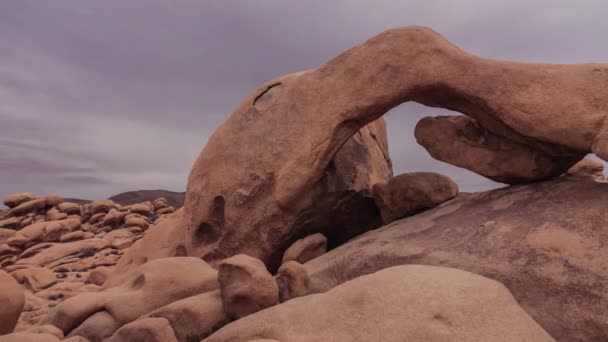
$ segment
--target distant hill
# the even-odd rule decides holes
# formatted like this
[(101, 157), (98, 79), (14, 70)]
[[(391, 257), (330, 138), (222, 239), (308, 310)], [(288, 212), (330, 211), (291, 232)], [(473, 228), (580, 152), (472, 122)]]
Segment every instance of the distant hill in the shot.
[(175, 192), (164, 190), (140, 190), (136, 191), (131, 191), (118, 194), (108, 198), (113, 201), (122, 205), (129, 205), (143, 202), (148, 201), (152, 201), (157, 198), (162, 197), (166, 198), (169, 205), (177, 208), (182, 207), (184, 202), (185, 192)]

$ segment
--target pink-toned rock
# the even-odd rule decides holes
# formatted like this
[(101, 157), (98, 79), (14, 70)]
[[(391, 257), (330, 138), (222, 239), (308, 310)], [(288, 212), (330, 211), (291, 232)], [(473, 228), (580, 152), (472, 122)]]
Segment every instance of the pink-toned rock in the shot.
[(117, 209), (120, 207), (118, 204), (111, 200), (97, 200), (90, 203), (89, 206), (92, 214), (102, 213), (106, 213), (110, 211), (112, 209)]
[(219, 266), (218, 273), (218, 278), (221, 288), (221, 295), (224, 309), (228, 317), (232, 319), (238, 319), (272, 306), (278, 303), (279, 290), (277, 284), (262, 262), (258, 259), (253, 258), (246, 255), (240, 254), (227, 259), (223, 260)]
[(79, 204), (71, 202), (61, 202), (57, 207), (60, 211), (69, 215), (75, 214), (76, 215), (81, 215), (82, 213), (81, 207)]
[(16, 231), (12, 229), (10, 229), (0, 228), (0, 245), (4, 244), (9, 238), (13, 237), (16, 233)]
[(455, 197), (458, 193), (459, 189), (456, 183), (448, 177), (440, 174), (429, 172), (415, 172), (402, 174), (390, 179), (388, 183), (377, 183), (373, 188), (374, 199), (380, 211), (384, 225), (396, 220), (419, 213), (424, 210), (432, 208)]
[(282, 264), (277, 273), (276, 280), (279, 290), (279, 300), (281, 303), (294, 298), (305, 296), (311, 293), (310, 280), (306, 268), (298, 262), (294, 261), (289, 261), (283, 264)]
[(144, 318), (130, 323), (124, 326), (114, 333), (108, 341), (109, 342), (176, 342), (178, 341), (167, 319), (161, 318)]
[(317, 233), (297, 241), (286, 250), (283, 256), (282, 263), (285, 263), (289, 261), (296, 261), (303, 264), (327, 252), (327, 239), (321, 233)]
[(588, 158), (584, 158), (576, 164), (569, 169), (566, 174), (570, 176), (589, 176), (593, 177), (597, 181), (605, 181), (606, 179), (604, 173), (604, 165), (599, 161), (592, 159)]
[(17, 281), (27, 288), (34, 292), (38, 292), (51, 286), (58, 282), (58, 280), (55, 273), (48, 268), (36, 267), (27, 267), (29, 268), (20, 269), (13, 272), (11, 274)]
[(97, 267), (90, 271), (89, 275), (89, 279), (91, 283), (96, 284), (94, 285), (102, 286), (103, 284), (106, 280), (111, 272), (111, 268), (104, 266), (99, 266), (101, 267)]
[(25, 301), (24, 291), (14, 278), (0, 269), (0, 335), (8, 334), (12, 332), (24, 307)]
[(149, 224), (145, 218), (139, 217), (131, 217), (127, 219), (126, 219), (124, 223), (124, 226), (129, 227), (139, 227), (145, 230), (146, 229), (148, 228)]
[(4, 198), (4, 204), (5, 205), (9, 208), (13, 208), (21, 204), (34, 199), (34, 197), (32, 193), (24, 192), (26, 193), (20, 193), (12, 194)]
[(20, 228), (22, 219), (23, 221), (23, 217), (12, 217), (2, 220), (0, 220), (0, 228), (7, 229), (16, 229)]

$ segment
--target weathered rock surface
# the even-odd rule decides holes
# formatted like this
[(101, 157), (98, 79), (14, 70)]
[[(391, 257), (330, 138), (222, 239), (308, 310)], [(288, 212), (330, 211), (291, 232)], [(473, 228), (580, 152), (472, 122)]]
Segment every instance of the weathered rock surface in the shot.
[(476, 194), (464, 195), (428, 211), (393, 223), (375, 231), (369, 232), (306, 264), (314, 292), (325, 291), (344, 281), (388, 267), (403, 264), (423, 264), (454, 267), (494, 279), (507, 286), (517, 301), (543, 328), (559, 341), (600, 341), (608, 339), (608, 247), (608, 214), (604, 207), (608, 197), (608, 184), (595, 182), (589, 177), (560, 177), (555, 180), (529, 185), (514, 186)]
[(300, 263), (304, 263), (313, 259), (327, 252), (327, 238), (319, 233), (317, 233), (298, 240), (287, 249), (284, 254), (282, 260), (282, 264), (291, 261), (296, 261)]
[(272, 306), (278, 303), (279, 291), (277, 284), (272, 276), (268, 271), (264, 263), (259, 260), (243, 254), (239, 254), (224, 260), (220, 263), (218, 271), (218, 279), (221, 286), (221, 295), (224, 310), (229, 318), (234, 319), (238, 319)]
[(165, 318), (169, 323), (178, 341), (183, 342), (188, 342), (193, 340), (195, 336), (200, 338), (208, 336), (220, 327), (232, 321), (226, 315), (224, 311), (220, 291), (212, 291), (183, 299), (170, 304), (154, 311), (143, 317), (158, 317)]
[(311, 293), (310, 284), (310, 279), (306, 269), (303, 265), (296, 261), (289, 261), (283, 264), (282, 264), (277, 273), (276, 280), (279, 290), (279, 301), (284, 302), (291, 299), (307, 295)]
[[(360, 129), (401, 103), (411, 101), (461, 112), (473, 118), (489, 132), (526, 145), (552, 156), (576, 160), (591, 151), (608, 161), (608, 125), (604, 125), (608, 112), (608, 64), (553, 65), (518, 63), (485, 59), (466, 53), (430, 29), (421, 27), (403, 27), (386, 31), (348, 50), (316, 69), (279, 77), (264, 84), (253, 92), (214, 133), (197, 159), (189, 176), (185, 205), (189, 235), (187, 250), (189, 255), (200, 256), (208, 260), (220, 259), (228, 254), (245, 253), (269, 262), (275, 259), (274, 254), (293, 234), (296, 217), (319, 198), (315, 189), (320, 183), (339, 148)], [(248, 191), (253, 183), (260, 184), (259, 191)], [(240, 199), (243, 194), (248, 194), (245, 206)]]
[(0, 335), (9, 334), (13, 331), (23, 309), (25, 301), (24, 292), (15, 279), (5, 272), (1, 270), (0, 271)]
[(218, 289), (217, 272), (206, 263), (198, 258), (183, 257), (181, 258), (164, 258), (151, 261), (143, 265), (120, 285), (103, 291), (83, 294), (69, 298), (53, 308), (42, 322), (46, 324), (51, 324), (61, 329), (66, 335), (71, 336), (79, 335), (91, 340), (109, 337), (120, 327), (156, 309), (184, 298)]
[(168, 321), (163, 318), (144, 318), (146, 319), (137, 320), (120, 328), (107, 342), (169, 342), (178, 341)]
[(433, 158), (470, 170), (495, 181), (510, 184), (520, 184), (559, 176), (583, 157), (584, 153), (566, 156), (554, 155), (537, 148), (494, 133), (479, 125), (475, 119), (461, 115), (459, 116), (449, 116), (427, 117), (419, 121), (415, 129), (415, 135), (417, 142), (425, 148)]
[(23, 203), (31, 200), (35, 198), (34, 197), (32, 193), (29, 193), (25, 192), (27, 193), (22, 193), (12, 194), (6, 197), (5, 198), (3, 202), (8, 208), (13, 208)]
[(384, 223), (386, 224), (401, 218), (406, 217), (436, 206), (455, 197), (459, 191), (458, 187), (455, 182), (448, 177), (440, 174), (429, 172), (415, 172), (402, 174), (392, 178), (386, 183), (377, 183), (373, 188), (373, 193), (375, 201), (380, 211)]
[(411, 265), (390, 268), (347, 282), (325, 293), (298, 298), (241, 319), (228, 325), (203, 341), (208, 342), (244, 342), (259, 338), (274, 339), (280, 341), (427, 341), (447, 342), (462, 341), (554, 341), (519, 305), (501, 283), (464, 271), (440, 267)]

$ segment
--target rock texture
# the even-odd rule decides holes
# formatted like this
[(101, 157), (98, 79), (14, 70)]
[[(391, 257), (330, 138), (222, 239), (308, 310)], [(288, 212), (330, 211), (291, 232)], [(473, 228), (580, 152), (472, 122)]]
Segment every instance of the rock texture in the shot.
[(9, 334), (13, 331), (24, 306), (25, 302), (24, 291), (14, 279), (4, 271), (0, 270), (0, 335)]
[(375, 201), (380, 210), (383, 222), (386, 224), (401, 218), (415, 214), (422, 211), (436, 206), (455, 197), (459, 191), (457, 184), (447, 176), (429, 172), (418, 172), (402, 174), (390, 179), (388, 183), (377, 183), (373, 188), (373, 193)]
[[(401, 103), (411, 101), (461, 112), (475, 119), (480, 126), (496, 135), (526, 145), (549, 155), (573, 160), (572, 164), (590, 151), (608, 161), (608, 131), (604, 125), (608, 110), (608, 64), (552, 65), (517, 63), (485, 59), (466, 53), (430, 29), (421, 27), (403, 27), (386, 31), (348, 50), (316, 69), (283, 76), (267, 82), (253, 92), (214, 133), (197, 159), (189, 177), (185, 204), (188, 226), (188, 254), (203, 257), (207, 260), (220, 259), (226, 254), (246, 253), (268, 262), (274, 259), (273, 255), (290, 238), (296, 217), (319, 198), (315, 191), (340, 147), (360, 129)], [(251, 191), (251, 184), (261, 184), (258, 191)]]
[[(332, 242), (338, 244), (381, 224), (377, 210), (371, 197), (371, 187), (377, 182), (387, 180), (393, 175), (386, 140), (386, 128), (383, 120), (378, 120), (368, 125), (355, 129), (350, 140), (337, 146), (324, 165), (316, 182), (307, 186), (306, 194), (298, 204), (289, 207), (289, 214), (278, 207), (273, 200), (268, 207), (261, 205), (260, 198), (271, 199), (278, 185), (275, 172), (271, 171), (282, 159), (272, 153), (254, 148), (233, 148), (226, 145), (219, 150), (211, 144), (206, 147), (193, 166), (186, 195), (185, 212), (188, 230), (185, 238), (187, 254), (199, 256), (211, 262), (239, 253), (243, 253), (261, 259), (275, 270), (280, 264), (282, 253), (295, 240), (320, 231)], [(250, 108), (251, 117), (234, 126), (225, 124), (217, 130), (216, 136), (227, 134), (235, 137), (242, 134), (242, 141), (258, 141), (256, 145), (277, 132), (276, 126), (257, 119), (266, 109), (281, 87), (273, 87)], [(294, 131), (285, 130), (285, 138), (278, 138), (274, 143), (277, 147), (286, 141), (287, 134), (298, 134)], [(227, 167), (234, 160), (242, 160), (240, 167)], [(222, 178), (210, 177), (222, 169)], [(219, 167), (208, 167), (211, 160)], [(293, 174), (293, 181), (300, 177)], [(213, 179), (213, 184), (206, 182)]]
[(219, 288), (216, 271), (199, 258), (183, 257), (181, 258), (164, 258), (151, 261), (143, 265), (120, 285), (103, 291), (83, 294), (67, 299), (52, 309), (42, 323), (54, 325), (62, 330), (66, 336), (82, 336), (90, 340), (96, 340), (110, 337), (120, 327), (156, 309), (181, 299), (201, 293), (215, 290)]
[(111, 269), (128, 247), (145, 235), (150, 224), (161, 221), (173, 211), (164, 198), (128, 206), (122, 206), (110, 200), (94, 201), (83, 205), (64, 200), (59, 196), (47, 196), (37, 197), (30, 193), (9, 195), (4, 202), (13, 207), (2, 212), (0, 222), (0, 267), (18, 281), (25, 289), (26, 304), (16, 329), (22, 332), (37, 324), (46, 316), (50, 309), (69, 297), (98, 290), (93, 284), (101, 285), (109, 275)]
[(555, 180), (536, 184), (516, 186), (486, 192), (460, 196), (454, 200), (412, 217), (407, 218), (366, 234), (307, 263), (313, 291), (325, 291), (347, 280), (396, 265), (407, 264), (423, 264), (454, 267), (494, 279), (506, 285), (520, 305), (549, 333), (559, 341), (608, 341), (608, 246), (605, 242), (608, 237), (608, 214), (604, 207), (608, 197), (608, 184), (595, 182), (589, 177), (560, 177)]
[(602, 182), (606, 180), (604, 173), (604, 165), (600, 162), (596, 160), (588, 158), (584, 158), (576, 164), (569, 169), (566, 174), (570, 176), (589, 176), (593, 177), (597, 181)]
[(500, 283), (471, 273), (453, 269), (427, 266), (399, 266), (361, 277), (341, 285), (326, 293), (298, 298), (231, 323), (203, 341), (208, 342), (244, 342), (259, 338), (293, 342), (316, 341), (425, 341), (447, 342), (468, 341), (554, 341), (551, 337), (520, 307), (506, 288)]
[(270, 273), (267, 271), (266, 267), (260, 260), (241, 254), (226, 259), (220, 264), (218, 272), (218, 279), (221, 286), (221, 294), (224, 310), (229, 318), (234, 319), (238, 319), (261, 310), (272, 306), (278, 303), (279, 291), (277, 284)]
[(282, 264), (283, 264), (289, 261), (296, 261), (300, 263), (304, 263), (317, 257), (327, 252), (327, 238), (321, 234), (317, 233), (306, 237), (297, 241), (288, 248), (285, 252), (282, 259)]

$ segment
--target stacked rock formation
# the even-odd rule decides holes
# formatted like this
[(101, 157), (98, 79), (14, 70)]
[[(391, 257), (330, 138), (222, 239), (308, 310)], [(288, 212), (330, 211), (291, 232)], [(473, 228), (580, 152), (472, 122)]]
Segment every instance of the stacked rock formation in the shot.
[(26, 304), (17, 329), (23, 329), (29, 325), (38, 323), (54, 305), (78, 293), (94, 290), (105, 281), (112, 266), (116, 264), (126, 248), (145, 235), (149, 226), (176, 210), (169, 206), (164, 198), (159, 198), (151, 202), (122, 206), (110, 200), (98, 200), (83, 205), (64, 201), (62, 197), (56, 195), (37, 197), (30, 193), (8, 195), (3, 202), (9, 208), (0, 212), (0, 267), (20, 283), (26, 290)]

